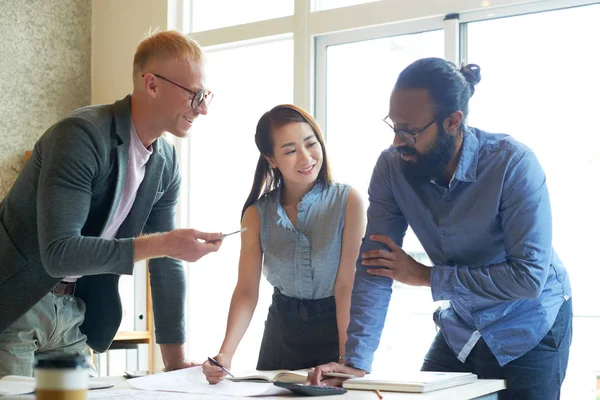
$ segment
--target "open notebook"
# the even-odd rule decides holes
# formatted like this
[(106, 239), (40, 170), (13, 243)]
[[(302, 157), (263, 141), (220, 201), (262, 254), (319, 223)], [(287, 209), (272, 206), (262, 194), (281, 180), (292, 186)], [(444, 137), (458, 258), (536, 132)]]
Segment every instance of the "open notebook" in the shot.
[(345, 380), (342, 387), (349, 389), (375, 390), (405, 392), (426, 392), (467, 384), (477, 380), (477, 375), (470, 373), (440, 372), (426, 372), (421, 371), (408, 373), (402, 372), (393, 378), (387, 377), (380, 377), (368, 375), (364, 377)]
[(288, 370), (258, 371), (252, 371), (244, 373), (235, 373), (235, 378), (227, 377), (227, 379), (236, 382), (283, 382), (304, 383), (307, 379), (309, 371), (307, 368), (303, 370), (296, 370), (292, 371)]

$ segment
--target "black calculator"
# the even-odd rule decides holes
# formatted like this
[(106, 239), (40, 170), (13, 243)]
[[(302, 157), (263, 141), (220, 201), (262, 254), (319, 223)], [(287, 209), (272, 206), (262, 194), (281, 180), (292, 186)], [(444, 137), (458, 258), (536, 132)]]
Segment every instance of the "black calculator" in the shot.
[(347, 392), (347, 390), (341, 387), (327, 386), (307, 385), (295, 383), (283, 382), (274, 382), (274, 385), (280, 387), (287, 389), (293, 392), (294, 394), (304, 396), (319, 396), (334, 395), (343, 394)]

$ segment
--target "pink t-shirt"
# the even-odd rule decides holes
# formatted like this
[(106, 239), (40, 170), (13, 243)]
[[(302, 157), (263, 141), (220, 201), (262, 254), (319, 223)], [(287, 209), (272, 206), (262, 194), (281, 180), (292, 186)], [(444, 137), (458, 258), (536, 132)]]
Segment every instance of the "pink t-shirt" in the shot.
[[(146, 165), (152, 153), (152, 147), (149, 149), (144, 146), (139, 137), (132, 120), (131, 122), (130, 135), (130, 144), (128, 158), (128, 165), (126, 179), (122, 195), (116, 211), (100, 236), (105, 239), (114, 239), (117, 232), (123, 222), (129, 213), (134, 203), (138, 189), (145, 176)], [(82, 276), (69, 276), (62, 279), (63, 281), (70, 282), (74, 282)]]

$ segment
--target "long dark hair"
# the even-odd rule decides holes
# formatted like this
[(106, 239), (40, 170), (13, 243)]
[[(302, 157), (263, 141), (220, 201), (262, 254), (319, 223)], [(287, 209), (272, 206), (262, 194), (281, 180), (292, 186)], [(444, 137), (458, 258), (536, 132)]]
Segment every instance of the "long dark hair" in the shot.
[(461, 132), (464, 132), (465, 121), (468, 114), (468, 103), (475, 90), (475, 86), (481, 81), (480, 68), (477, 64), (464, 65), (459, 69), (452, 62), (439, 58), (422, 58), (412, 63), (401, 72), (396, 82), (394, 89), (428, 89), (435, 105), (437, 118), (442, 120), (455, 111), (460, 110), (463, 114), (463, 120), (460, 127)]
[(250, 193), (242, 209), (242, 219), (246, 210), (263, 194), (273, 190), (278, 187), (283, 183), (283, 177), (280, 171), (272, 168), (265, 157), (273, 157), (273, 152), (274, 142), (272, 134), (273, 130), (290, 123), (305, 123), (309, 124), (322, 148), (322, 165), (317, 179), (326, 185), (332, 184), (332, 176), (328, 161), (327, 154), (323, 137), (321, 130), (316, 120), (305, 110), (297, 106), (289, 104), (283, 104), (275, 107), (263, 115), (258, 122), (255, 135), (255, 143), (261, 154), (258, 160), (253, 183)]

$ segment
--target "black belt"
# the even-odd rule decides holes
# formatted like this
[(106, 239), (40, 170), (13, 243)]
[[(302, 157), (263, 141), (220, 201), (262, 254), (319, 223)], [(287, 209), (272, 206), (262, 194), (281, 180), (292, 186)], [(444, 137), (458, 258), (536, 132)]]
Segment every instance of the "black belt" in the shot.
[(55, 294), (62, 295), (69, 294), (73, 294), (75, 289), (75, 282), (70, 282), (60, 281), (51, 291)]
[(279, 289), (275, 287), (272, 301), (278, 311), (286, 314), (290, 313), (294, 314), (298, 314), (306, 316), (310, 314), (313, 317), (317, 317), (322, 314), (335, 313), (336, 309), (335, 299), (334, 296), (318, 299), (301, 299), (289, 297), (282, 294)]

